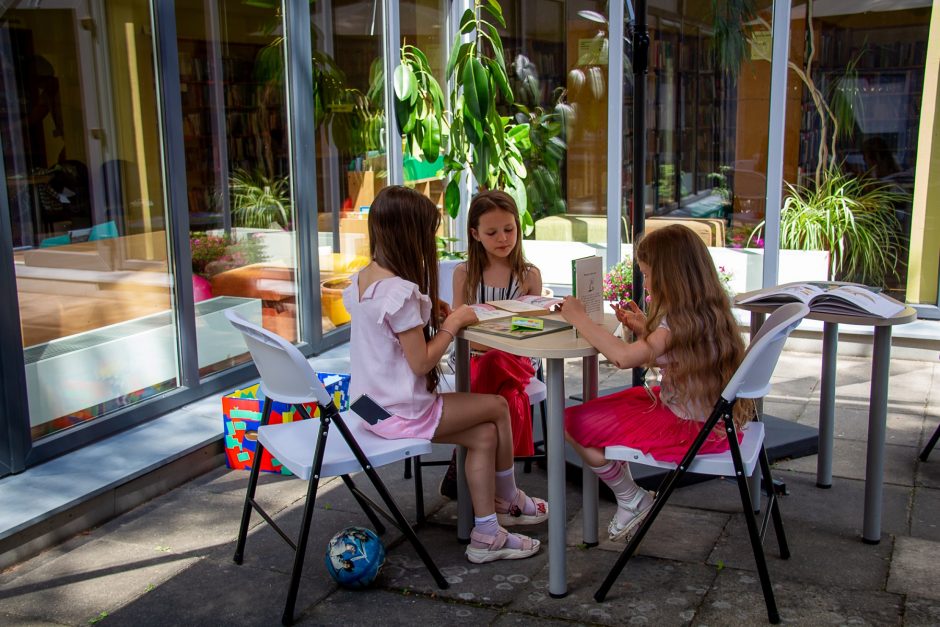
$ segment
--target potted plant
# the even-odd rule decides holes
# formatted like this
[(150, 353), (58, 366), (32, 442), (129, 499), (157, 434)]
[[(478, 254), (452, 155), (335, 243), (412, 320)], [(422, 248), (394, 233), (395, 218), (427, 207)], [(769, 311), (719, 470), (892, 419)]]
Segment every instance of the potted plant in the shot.
[(292, 216), (292, 207), (288, 182), (284, 177), (269, 177), (259, 171), (254, 172), (238, 169), (233, 172), (229, 181), (233, 217), (236, 226), (267, 229), (274, 227), (290, 231)]

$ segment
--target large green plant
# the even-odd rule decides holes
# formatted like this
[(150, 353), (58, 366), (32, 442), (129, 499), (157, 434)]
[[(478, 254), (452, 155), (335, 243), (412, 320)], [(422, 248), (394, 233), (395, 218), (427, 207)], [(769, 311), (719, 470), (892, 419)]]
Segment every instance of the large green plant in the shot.
[[(792, 249), (829, 250), (829, 278), (882, 285), (887, 277), (895, 275), (900, 251), (897, 235), (900, 225), (895, 215), (894, 205), (908, 198), (893, 186), (844, 174), (833, 166), (824, 172), (821, 185), (806, 187), (787, 183), (788, 193), (781, 211), (781, 248)], [(763, 221), (754, 232), (759, 233), (763, 227)]]
[[(444, 150), (444, 175), (452, 177), (445, 190), (445, 208), (450, 216), (457, 217), (460, 207), (460, 186), (465, 174), (472, 173), (481, 189), (503, 189), (512, 195), (518, 206), (524, 231), (530, 232), (535, 224), (529, 211), (525, 180), (527, 173), (523, 155), (526, 142), (530, 142), (528, 123), (516, 123), (511, 116), (502, 116), (497, 105), (512, 107), (514, 100), (507, 73), (503, 47), (496, 25), (506, 28), (501, 7), (496, 0), (475, 0), (473, 7), (463, 12), (446, 67), (446, 77), (453, 80), (454, 87), (446, 98), (431, 71), (426, 56), (417, 48), (409, 45), (403, 46), (400, 66), (394, 78), (397, 116), (406, 147), (413, 154), (420, 152), (426, 160), (434, 161)], [(435, 152), (438, 130), (441, 144)]]

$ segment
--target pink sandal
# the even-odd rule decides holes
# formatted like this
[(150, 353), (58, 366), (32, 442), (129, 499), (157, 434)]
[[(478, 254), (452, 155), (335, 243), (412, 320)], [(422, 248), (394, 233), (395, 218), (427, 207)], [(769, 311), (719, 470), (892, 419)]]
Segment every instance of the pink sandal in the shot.
[(471, 562), (479, 564), (504, 559), (521, 559), (529, 557), (537, 553), (540, 547), (539, 540), (516, 534), (511, 534), (522, 541), (522, 548), (515, 549), (505, 546), (510, 533), (501, 527), (495, 536), (487, 535), (475, 530), (471, 531), (471, 541), (485, 545), (485, 547), (475, 547), (471, 545), (467, 547), (466, 552), (467, 559)]
[(495, 507), (499, 524), (504, 527), (538, 524), (548, 519), (548, 505), (546, 501), (537, 498), (531, 497), (535, 507), (536, 513), (530, 515), (523, 512), (527, 497), (521, 489), (517, 489), (516, 496), (511, 502), (496, 496)]

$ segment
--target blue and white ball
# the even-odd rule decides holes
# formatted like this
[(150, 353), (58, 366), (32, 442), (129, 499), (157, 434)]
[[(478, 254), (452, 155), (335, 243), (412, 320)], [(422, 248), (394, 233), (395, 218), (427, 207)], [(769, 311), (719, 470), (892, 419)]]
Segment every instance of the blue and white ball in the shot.
[(358, 527), (348, 527), (334, 535), (329, 542), (325, 557), (326, 568), (332, 578), (341, 586), (352, 589), (360, 589), (369, 586), (376, 578), (385, 560), (385, 548), (378, 536), (370, 529)]

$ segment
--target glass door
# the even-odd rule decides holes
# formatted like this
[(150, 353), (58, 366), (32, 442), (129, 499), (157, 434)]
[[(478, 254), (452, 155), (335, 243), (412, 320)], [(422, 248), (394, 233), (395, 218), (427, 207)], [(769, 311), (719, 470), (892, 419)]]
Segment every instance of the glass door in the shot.
[(150, 5), (145, 0), (56, 0), (40, 3), (14, 0), (0, 15), (0, 128), (15, 252), (14, 263), (26, 369), (32, 439), (36, 440), (100, 416), (109, 411), (153, 396), (178, 386), (177, 332), (172, 303), (172, 275), (168, 264), (166, 226)]

